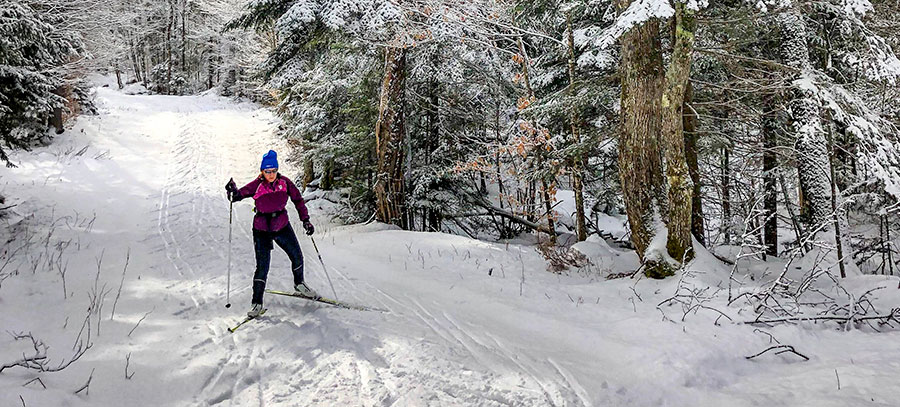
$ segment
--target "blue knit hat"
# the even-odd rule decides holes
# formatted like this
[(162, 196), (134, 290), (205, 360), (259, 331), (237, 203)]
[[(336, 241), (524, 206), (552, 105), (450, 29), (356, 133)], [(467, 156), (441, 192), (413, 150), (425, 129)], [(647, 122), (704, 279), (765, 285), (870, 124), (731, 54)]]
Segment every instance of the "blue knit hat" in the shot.
[(274, 150), (270, 150), (263, 156), (260, 168), (261, 171), (267, 169), (278, 168), (277, 154)]

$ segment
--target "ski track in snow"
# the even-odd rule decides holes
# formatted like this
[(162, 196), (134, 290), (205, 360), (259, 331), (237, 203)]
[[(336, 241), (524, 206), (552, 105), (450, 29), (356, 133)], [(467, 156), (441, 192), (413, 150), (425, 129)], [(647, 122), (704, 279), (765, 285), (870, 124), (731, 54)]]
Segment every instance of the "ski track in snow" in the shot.
[[(267, 131), (253, 131), (258, 148), (245, 148), (245, 137), (222, 137), (194, 115), (179, 112), (175, 117), (180, 124), (167, 141), (171, 146), (166, 172), (166, 183), (160, 194), (159, 235), (172, 267), (189, 281), (179, 287), (199, 311), (208, 307), (210, 302), (221, 301), (221, 274), (209, 269), (212, 264), (224, 264), (227, 258), (227, 229), (221, 227), (227, 207), (217, 190), (229, 174), (229, 167), (235, 164), (235, 149), (248, 150), (241, 158), (253, 165), (267, 144), (280, 145)], [(558, 405), (587, 405), (583, 399), (564, 397), (570, 392), (563, 380), (538, 379), (539, 372), (548, 370), (537, 367), (532, 359), (526, 362), (490, 345), (490, 341), (477, 337), (457, 324), (448, 312), (442, 312), (440, 320), (411, 295), (397, 296), (350, 277), (336, 268), (328, 267), (340, 300), (384, 307), (399, 325), (415, 324), (428, 328), (443, 341), (442, 346), (454, 347), (467, 352), (461, 360), (469, 368), (477, 366), (493, 375), (498, 370), (521, 377), (544, 395), (534, 400), (534, 389), (525, 389), (526, 397), (510, 396), (499, 398), (494, 403), (513, 405), (540, 400), (537, 404)], [(271, 306), (266, 316), (243, 327), (232, 336), (237, 342), (257, 335), (251, 346), (235, 344), (221, 371), (205, 384), (197, 400), (198, 405), (218, 405), (229, 399), (234, 406), (252, 393), (259, 405), (266, 405), (267, 389), (284, 384), (265, 384), (262, 379), (264, 360), (258, 342), (265, 341), (270, 323), (291, 318), (281, 306), (335, 314), (330, 323), (341, 323), (340, 317), (361, 318), (351, 312), (330, 309), (326, 306), (304, 304), (288, 298)], [(400, 405), (420, 403), (398, 397), (403, 390), (385, 391), (382, 375), (392, 373), (356, 356), (347, 362), (347, 354), (324, 362), (324, 366), (339, 370), (344, 377), (336, 377), (334, 371), (320, 376), (323, 367), (316, 367), (312, 376), (305, 368), (300, 380), (306, 388), (316, 389), (311, 398), (327, 402), (345, 402), (328, 382), (339, 383), (338, 389), (350, 386), (355, 388), (355, 404), (370, 405), (375, 399)], [(308, 240), (301, 239), (308, 279), (319, 281), (320, 292), (325, 292), (325, 272)], [(235, 246), (247, 246), (251, 238), (249, 220), (235, 215)], [(279, 264), (280, 253), (275, 250), (268, 285), (277, 287), (285, 281), (283, 261)], [(249, 280), (246, 275), (253, 264), (252, 258), (244, 258), (233, 266), (232, 282)], [(442, 387), (444, 378), (440, 376), (415, 384), (436, 391)], [(290, 381), (299, 372), (275, 373), (268, 375), (272, 381)], [(249, 295), (249, 287), (232, 292), (232, 302), (239, 304)], [(188, 307), (177, 314), (183, 318), (200, 317)], [(221, 339), (215, 338), (200, 348), (206, 351), (221, 344)], [(475, 397), (459, 403), (469, 404), (485, 395), (473, 390)], [(364, 259), (347, 259), (344, 263), (366, 264)], [(239, 184), (250, 180), (246, 177), (234, 177)], [(461, 396), (467, 392), (464, 384), (456, 392)], [(246, 213), (236, 204), (235, 214)], [(282, 164), (282, 171), (289, 174), (291, 169)], [(252, 250), (243, 250), (244, 256), (252, 256)], [(360, 329), (374, 329), (363, 322)], [(489, 403), (489, 397), (474, 404)], [(190, 247), (191, 257), (184, 252)]]
[[(136, 241), (149, 245), (146, 277), (159, 282), (166, 292), (153, 316), (162, 324), (153, 339), (137, 342), (165, 355), (164, 347), (183, 343), (182, 357), (165, 361), (172, 372), (189, 372), (193, 379), (155, 398), (133, 399), (134, 403), (206, 406), (335, 405), (397, 406), (416, 405), (585, 405), (582, 399), (565, 397), (570, 392), (562, 380), (539, 377), (548, 372), (533, 359), (518, 357), (500, 347), (497, 338), (475, 333), (437, 303), (429, 304), (409, 286), (398, 293), (342, 271), (369, 264), (377, 268), (394, 266), (373, 264), (364, 253), (342, 256), (324, 254), (328, 269), (323, 269), (309, 240), (300, 235), (307, 275), (321, 293), (332, 296), (325, 273), (329, 274), (341, 300), (385, 309), (386, 313), (349, 311), (287, 298), (267, 298), (268, 314), (230, 334), (225, 328), (237, 322), (248, 305), (254, 264), (248, 200), (234, 205), (232, 284), (232, 309), (224, 310), (228, 241), (228, 205), (222, 189), (229, 176), (242, 185), (256, 175), (259, 156), (270, 148), (279, 150), (283, 174), (296, 175), (286, 158), (285, 143), (273, 136), (273, 120), (270, 112), (212, 97), (125, 96), (107, 89), (99, 90), (104, 112), (96, 119), (102, 132), (104, 121), (113, 120), (127, 128), (130, 134), (143, 135), (161, 151), (152, 157), (154, 165), (138, 170), (152, 172), (161, 181), (151, 208), (134, 214), (145, 214), (153, 230), (136, 231)], [(275, 249), (269, 279), (270, 288), (281, 288), (290, 281), (287, 257)], [(322, 252), (331, 252), (327, 219), (313, 210)], [(164, 383), (181, 380), (177, 376), (156, 378)], [(141, 372), (140, 352), (136, 352), (134, 368)], [(168, 325), (182, 327), (183, 332), (166, 331)], [(296, 214), (291, 210), (292, 224), (297, 225)], [(112, 140), (116, 134), (102, 134)]]

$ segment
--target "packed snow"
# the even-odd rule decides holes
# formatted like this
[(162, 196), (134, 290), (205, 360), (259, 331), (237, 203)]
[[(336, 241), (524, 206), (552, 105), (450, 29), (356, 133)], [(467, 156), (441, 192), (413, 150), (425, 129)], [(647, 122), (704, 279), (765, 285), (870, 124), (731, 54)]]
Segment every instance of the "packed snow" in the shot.
[[(749, 308), (727, 303), (730, 274), (735, 271), (735, 294), (760, 289), (782, 270), (802, 272), (781, 260), (740, 261), (735, 270), (698, 246), (698, 257), (681, 275), (660, 281), (626, 277), (607, 280), (607, 276), (633, 272), (639, 265), (635, 253), (595, 235), (574, 247), (592, 261), (592, 267), (554, 275), (531, 243), (481, 241), (449, 234), (404, 231), (380, 224), (337, 225), (330, 221), (336, 205), (322, 198), (308, 201), (324, 268), (309, 238), (301, 236), (308, 283), (324, 295), (384, 311), (352, 311), (288, 297), (266, 296), (267, 314), (232, 333), (228, 331), (248, 310), (253, 267), (250, 201), (234, 204), (233, 243), (229, 245), (229, 206), (223, 191), (228, 178), (247, 183), (257, 174), (260, 156), (270, 149), (287, 152), (285, 143), (275, 136), (277, 121), (268, 109), (210, 94), (186, 97), (133, 95), (98, 87), (99, 116), (84, 116), (49, 146), (10, 155), (17, 168), (0, 171), (0, 191), (13, 207), (1, 222), (4, 245), (0, 255), (0, 326), (0, 367), (35, 354), (34, 344), (27, 334), (46, 345), (47, 368), (56, 368), (84, 350), (82, 357), (56, 373), (16, 366), (0, 371), (0, 405), (133, 406), (351, 406), (658, 406), (800, 406), (896, 405), (900, 333), (822, 323), (748, 325), (756, 316)], [(841, 287), (856, 295), (881, 286), (872, 303), (885, 313), (900, 303), (897, 277), (853, 275)], [(288, 258), (276, 248), (269, 277), (269, 288), (289, 289), (290, 275)], [(594, 214), (617, 240), (625, 232), (620, 219)], [(704, 306), (690, 309), (665, 301), (687, 292)], [(755, 355), (778, 343), (794, 346), (808, 361), (793, 353)], [(229, 246), (233, 251), (231, 308), (225, 308)], [(295, 178), (300, 169), (282, 158), (281, 172)], [(819, 282), (819, 289), (833, 294), (837, 287)]]

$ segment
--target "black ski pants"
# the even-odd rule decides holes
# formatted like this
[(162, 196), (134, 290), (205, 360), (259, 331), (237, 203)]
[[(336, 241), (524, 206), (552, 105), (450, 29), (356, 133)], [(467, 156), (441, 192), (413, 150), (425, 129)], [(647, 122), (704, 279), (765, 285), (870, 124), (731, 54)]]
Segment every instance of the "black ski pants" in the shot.
[(254, 228), (253, 232), (256, 263), (256, 268), (253, 283), (253, 291), (252, 304), (262, 304), (270, 262), (271, 253), (274, 241), (288, 256), (291, 262), (294, 284), (296, 285), (304, 282), (303, 265), (303, 258), (299, 242), (290, 224), (289, 224), (280, 230), (275, 232), (258, 231)]

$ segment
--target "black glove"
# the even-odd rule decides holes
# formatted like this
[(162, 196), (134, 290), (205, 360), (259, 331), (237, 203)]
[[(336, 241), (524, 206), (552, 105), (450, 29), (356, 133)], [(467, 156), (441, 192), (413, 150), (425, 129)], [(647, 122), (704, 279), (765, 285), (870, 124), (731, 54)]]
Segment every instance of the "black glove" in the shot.
[(236, 202), (240, 200), (239, 192), (233, 178), (228, 181), (225, 187), (228, 199), (232, 202)]
[(313, 234), (315, 230), (313, 225), (312, 224), (309, 220), (305, 220), (304, 222), (303, 220), (303, 228), (305, 229), (306, 233), (308, 236)]

